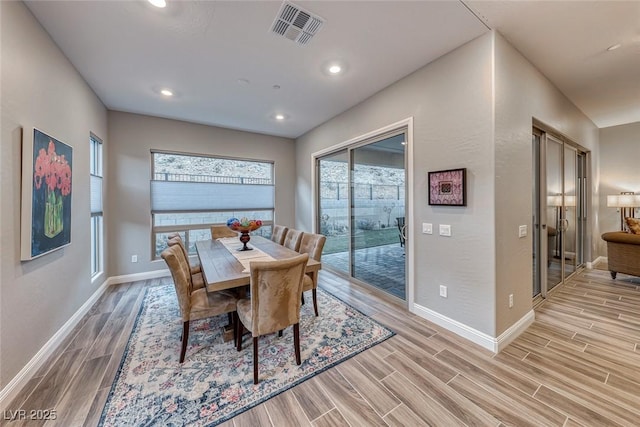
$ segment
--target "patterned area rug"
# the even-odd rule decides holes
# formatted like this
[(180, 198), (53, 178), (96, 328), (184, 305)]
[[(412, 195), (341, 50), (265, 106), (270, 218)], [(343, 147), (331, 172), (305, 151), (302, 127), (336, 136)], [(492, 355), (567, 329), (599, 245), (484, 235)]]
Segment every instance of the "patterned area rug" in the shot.
[(175, 426), (204, 426), (215, 425), (231, 418), (392, 336), (392, 332), (338, 299), (318, 289), (319, 317), (314, 316), (310, 294), (301, 312), (300, 337), (302, 364), (296, 366), (293, 345), (292, 327), (287, 328), (281, 338), (274, 334), (261, 337), (259, 341), (259, 385), (253, 385), (252, 343), (250, 335), (245, 335), (241, 352), (236, 351), (232, 342), (222, 342), (222, 330), (227, 321), (227, 315), (192, 322), (185, 362), (179, 365), (180, 340), (182, 325), (173, 285), (148, 288), (122, 360), (121, 365), (102, 413), (99, 426), (146, 426), (150, 425)]

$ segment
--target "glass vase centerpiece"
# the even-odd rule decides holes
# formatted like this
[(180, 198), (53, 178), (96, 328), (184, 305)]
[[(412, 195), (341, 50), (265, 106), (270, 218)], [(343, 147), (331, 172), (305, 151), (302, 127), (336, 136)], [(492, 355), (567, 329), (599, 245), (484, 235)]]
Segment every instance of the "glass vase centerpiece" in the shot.
[(248, 247), (247, 244), (250, 240), (249, 232), (254, 231), (258, 229), (262, 226), (262, 221), (258, 219), (254, 220), (251, 220), (245, 217), (240, 218), (242, 219), (230, 218), (227, 222), (227, 227), (234, 231), (241, 233), (239, 240), (243, 243), (243, 247), (238, 251), (243, 251), (252, 250), (252, 248)]

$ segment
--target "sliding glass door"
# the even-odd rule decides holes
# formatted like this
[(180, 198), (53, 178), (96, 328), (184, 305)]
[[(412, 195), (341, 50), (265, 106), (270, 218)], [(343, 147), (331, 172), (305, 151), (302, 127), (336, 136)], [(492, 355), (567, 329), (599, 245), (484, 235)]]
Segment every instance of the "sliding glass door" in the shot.
[(401, 299), (406, 299), (406, 266), (405, 243), (406, 239), (405, 212), (406, 189), (405, 156), (406, 131), (402, 129), (360, 142), (317, 159), (318, 205), (318, 231), (327, 236), (322, 259), (324, 266), (351, 277)]
[(586, 155), (565, 141), (538, 129), (533, 130), (533, 148), (534, 167), (533, 204), (534, 237), (533, 246), (534, 261), (533, 272), (533, 297), (545, 297), (546, 293), (562, 283), (584, 263), (584, 251), (586, 211), (585, 193), (586, 177)]
[(349, 208), (349, 172), (348, 153), (346, 149), (325, 156), (317, 160), (317, 180), (319, 184), (318, 199), (318, 232), (325, 235), (327, 239), (324, 248), (322, 261), (324, 265), (341, 272), (349, 274), (350, 270), (349, 243), (351, 226)]

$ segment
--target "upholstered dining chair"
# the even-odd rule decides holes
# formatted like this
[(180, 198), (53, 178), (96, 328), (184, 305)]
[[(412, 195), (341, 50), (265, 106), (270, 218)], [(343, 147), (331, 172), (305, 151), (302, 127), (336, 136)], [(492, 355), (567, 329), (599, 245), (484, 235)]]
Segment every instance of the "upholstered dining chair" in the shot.
[[(321, 234), (303, 233), (302, 239), (298, 253), (307, 253), (309, 257), (319, 262), (321, 261), (322, 252), (326, 241), (326, 236)], [(317, 293), (317, 283), (318, 271), (313, 274), (305, 274), (303, 281), (303, 293), (310, 290), (312, 291), (312, 296), (314, 307), (315, 316), (318, 316)], [(302, 297), (302, 303), (304, 303), (304, 297)]]
[(288, 229), (287, 227), (280, 225), (275, 225), (274, 223), (272, 230), (271, 240), (276, 243), (282, 245), (286, 236)]
[(211, 238), (214, 239), (232, 237), (238, 237), (238, 233), (230, 229), (226, 226), (220, 225), (215, 225), (210, 227), (211, 233)]
[(164, 250), (161, 255), (167, 264), (173, 279), (183, 323), (183, 329), (181, 341), (180, 363), (184, 363), (188, 341), (190, 322), (201, 319), (217, 316), (222, 314), (231, 313), (234, 323), (238, 323), (235, 314), (238, 299), (232, 291), (207, 292), (204, 288), (194, 290), (190, 280), (189, 265), (179, 245), (173, 245)]
[[(182, 248), (185, 257), (189, 262), (189, 255), (183, 240), (179, 232), (175, 232), (167, 235), (167, 243), (169, 246), (177, 244)], [(201, 268), (199, 264), (190, 264), (193, 273), (197, 273), (201, 272)]]
[(274, 261), (250, 262), (250, 298), (240, 299), (237, 303), (236, 343), (238, 352), (242, 347), (242, 337), (243, 325), (250, 331), (253, 339), (253, 374), (254, 384), (258, 384), (258, 338), (263, 335), (281, 331), (293, 324), (294, 345), (296, 364), (301, 365), (299, 326), (302, 286), (302, 282), (309, 254), (302, 254), (292, 258)]
[(180, 247), (183, 253), (184, 257), (189, 265), (191, 282), (194, 289), (200, 289), (205, 287), (205, 281), (201, 269), (201, 265), (193, 265), (189, 264), (189, 256), (183, 241), (181, 237), (178, 233), (173, 233), (167, 242), (168, 247), (176, 246)]
[(303, 232), (298, 230), (292, 229), (288, 229), (283, 244), (286, 247), (297, 252), (299, 250), (302, 238)]

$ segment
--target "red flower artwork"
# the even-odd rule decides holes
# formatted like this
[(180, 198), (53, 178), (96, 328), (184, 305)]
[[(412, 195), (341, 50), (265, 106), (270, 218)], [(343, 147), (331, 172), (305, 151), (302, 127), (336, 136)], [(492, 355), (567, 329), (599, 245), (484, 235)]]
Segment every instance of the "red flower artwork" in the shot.
[(47, 151), (42, 147), (35, 162), (34, 183), (36, 189), (40, 189), (44, 180), (49, 191), (60, 190), (61, 196), (67, 196), (71, 191), (71, 169), (64, 155), (56, 155), (54, 143), (50, 139)]
[(71, 193), (71, 178), (72, 174), (70, 165), (64, 155), (58, 155), (55, 150), (55, 143), (50, 138), (47, 150), (41, 148), (35, 161), (34, 170), (34, 186), (37, 191), (44, 186), (46, 189), (44, 228), (44, 236), (52, 238), (59, 234), (64, 229), (63, 210), (63, 198), (67, 196)]

